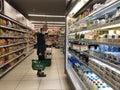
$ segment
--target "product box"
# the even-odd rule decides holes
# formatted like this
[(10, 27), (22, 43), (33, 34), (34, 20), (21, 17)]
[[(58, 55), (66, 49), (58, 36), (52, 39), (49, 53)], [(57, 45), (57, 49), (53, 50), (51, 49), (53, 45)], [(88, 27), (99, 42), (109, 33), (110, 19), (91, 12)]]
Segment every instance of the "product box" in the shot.
[(112, 70), (111, 73), (116, 76), (116, 72)]
[(120, 83), (119, 83), (114, 80), (112, 83), (114, 84), (115, 88), (115, 90), (120, 90)]
[(99, 73), (101, 76), (105, 76), (105, 74), (101, 71), (99, 69)]
[(117, 76), (118, 78), (120, 84), (120, 74)]
[(113, 82), (113, 79), (111, 78), (106, 74), (104, 76), (106, 80), (110, 81), (108, 82)]
[(100, 65), (96, 63), (95, 65), (98, 69), (100, 66)]
[(105, 72), (105, 67), (101, 66), (100, 65), (100, 70), (104, 72)]
[(106, 72), (105, 75), (106, 75), (110, 78), (111, 78), (111, 74), (108, 72)]
[(113, 72), (111, 71), (113, 70), (111, 70), (107, 67), (105, 67), (105, 71), (109, 73)]

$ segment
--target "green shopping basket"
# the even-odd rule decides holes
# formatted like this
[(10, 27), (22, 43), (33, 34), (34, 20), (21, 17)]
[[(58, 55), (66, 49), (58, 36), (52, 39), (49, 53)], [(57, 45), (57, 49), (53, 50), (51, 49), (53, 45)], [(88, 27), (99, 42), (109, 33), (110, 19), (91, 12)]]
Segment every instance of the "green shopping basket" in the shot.
[(46, 67), (51, 66), (51, 59), (46, 59), (42, 61), (42, 62)]
[(45, 67), (44, 63), (43, 63), (38, 60), (32, 60), (32, 69), (35, 70), (44, 70), (45, 68)]

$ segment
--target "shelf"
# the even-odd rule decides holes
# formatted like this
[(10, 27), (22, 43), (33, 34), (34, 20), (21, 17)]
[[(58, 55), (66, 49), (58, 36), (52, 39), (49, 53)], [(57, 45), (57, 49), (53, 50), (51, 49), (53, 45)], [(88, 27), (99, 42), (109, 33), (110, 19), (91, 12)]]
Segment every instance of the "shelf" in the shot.
[[(76, 22), (72, 25), (69, 27), (73, 27), (75, 24), (79, 24), (81, 21), (85, 21), (89, 19), (94, 19), (95, 16), (96, 18), (101, 16), (99, 15), (102, 15), (108, 12), (109, 11), (111, 11), (111, 9), (115, 8), (120, 5), (120, 1), (118, 0), (114, 0), (109, 3), (105, 5), (101, 8), (100, 8), (97, 10), (93, 12), (81, 20), (80, 20)], [(98, 27), (99, 27), (99, 26), (98, 25)]]
[(31, 47), (29, 51), (34, 50), (34, 46), (32, 49)]
[[(100, 41), (90, 39), (80, 40), (71, 39), (69, 43), (72, 43), (72, 41), (74, 45), (74, 42), (77, 42), (79, 43), (77, 44), (82, 43), (95, 44), (101, 44), (113, 46), (118, 46), (119, 48), (120, 44), (120, 43), (115, 43), (120, 41), (117, 41), (120, 39), (106, 39), (106, 42), (104, 39), (104, 42), (103, 42), (99, 40)], [(111, 41), (111, 42), (110, 43), (110, 41)], [(76, 44), (77, 43), (75, 43), (75, 44)]]
[(27, 52), (23, 53), (27, 55), (25, 56), (27, 56), (31, 53), (35, 51), (33, 50), (30, 51), (29, 49), (29, 52)]
[(113, 67), (118, 70), (120, 70), (120, 65), (117, 65), (108, 61), (95, 56), (96, 55), (88, 55), (92, 57), (93, 57), (106, 64), (111, 66), (112, 67)]
[(9, 62), (7, 62), (2, 65), (0, 65), (0, 68), (4, 67), (6, 65), (11, 62), (15, 60), (21, 56), (25, 54), (23, 52), (22, 54), (10, 60), (7, 61)]
[(67, 69), (67, 74), (68, 74), (75, 88), (75, 90), (88, 90), (82, 81), (74, 70), (70, 65), (67, 65), (66, 71)]
[(22, 61), (34, 51), (32, 51), (25, 56), (25, 57), (20, 60), (14, 65), (9, 68), (1, 74), (0, 73), (0, 77), (2, 77), (4, 75), (13, 68), (17, 65)]
[(6, 29), (19, 32), (26, 33), (26, 32), (21, 30), (9, 27), (0, 25), (0, 28), (5, 29)]
[[(81, 24), (81, 22), (83, 22), (87, 24), (87, 20), (92, 20), (101, 19), (101, 20), (103, 19), (103, 15), (108, 14), (110, 14), (111, 17), (115, 11), (116, 11), (118, 6), (120, 6), (120, 0), (111, 0), (111, 2), (107, 3), (98, 9), (92, 12), (87, 16), (84, 18), (80, 20), (75, 22), (75, 23), (68, 27), (70, 32), (67, 37), (69, 37), (71, 36), (71, 43), (75, 41), (76, 41), (75, 38), (75, 34), (78, 33), (76, 34), (80, 33), (80, 35), (82, 31), (88, 32), (100, 30), (102, 31), (103, 30), (115, 30), (120, 29), (120, 20), (116, 20), (118, 17), (113, 18), (111, 21), (111, 22), (103, 24), (94, 25), (83, 28), (76, 27), (77, 26)], [(102, 62), (101, 67), (104, 64), (106, 64), (111, 71), (113, 70), (114, 71), (120, 73), (120, 65), (115, 64), (106, 60), (100, 58), (89, 52), (88, 51), (90, 50), (84, 51), (76, 50), (76, 51), (74, 50), (72, 51), (76, 53), (76, 56), (71, 50), (71, 54), (77, 59), (81, 61), (79, 62), (83, 63), (83, 65), (87, 67), (91, 70), (96, 74), (104, 81), (114, 89), (116, 90), (120, 90), (119, 89), (115, 89), (118, 87), (119, 83), (120, 82), (116, 80), (116, 78), (120, 79), (118, 77), (114, 75), (116, 81), (112, 80), (114, 79), (113, 74), (109, 76), (112, 76), (110, 77), (106, 75), (109, 75), (109, 73), (107, 74), (104, 70), (102, 71), (102, 69), (97, 67), (97, 66), (99, 67), (100, 63), (101, 62)], [(111, 39), (107, 39), (102, 42), (101, 42), (102, 40), (102, 39), (97, 41), (93, 40), (95, 41), (91, 40), (89, 41), (85, 40), (83, 41), (82, 42), (89, 44), (89, 43), (92, 44), (101, 44), (113, 46), (119, 46), (120, 48), (120, 45), (119, 40), (115, 39), (112, 39), (111, 41), (113, 42), (110, 42), (110, 40)], [(91, 65), (91, 68), (89, 64), (90, 63), (85, 62), (84, 60), (80, 60), (79, 56), (78, 57), (79, 53), (82, 54), (86, 55), (87, 57), (96, 59), (98, 62), (95, 68), (95, 64)], [(75, 15), (77, 15), (83, 12), (84, 9), (84, 12), (86, 8), (89, 6), (86, 6), (85, 9), (83, 8)], [(93, 2), (91, 1), (99, 2), (100, 0), (90, 0), (89, 1)], [(79, 43), (82, 41), (79, 40), (77, 40), (79, 45)], [(68, 39), (69, 38), (67, 38), (69, 42), (70, 40)], [(101, 72), (104, 72), (102, 73), (98, 73)], [(68, 45), (67, 45), (68, 47), (70, 46)], [(105, 0), (101, 0), (102, 1), (103, 1)], [(98, 4), (100, 3), (96, 3)], [(91, 6), (93, 6), (92, 4)], [(112, 11), (112, 15), (111, 13)], [(79, 28), (79, 30), (77, 29)], [(73, 41), (72, 39), (73, 37)], [(73, 73), (72, 71), (71, 73)], [(76, 90), (78, 90), (77, 88)]]
[[(114, 1), (108, 4), (101, 8), (102, 9), (97, 10), (84, 18), (84, 19), (78, 21), (74, 24), (70, 26), (71, 27), (75, 26), (75, 24), (77, 24), (81, 22), (82, 21), (84, 21), (88, 19), (88, 18), (91, 19), (93, 19), (89, 17), (96, 17), (100, 16), (103, 12), (106, 13), (108, 13), (104, 11), (108, 11), (112, 8), (116, 8), (116, 4), (118, 7), (120, 3), (120, 1), (116, 0), (114, 0)], [(90, 29), (99, 30), (103, 30), (111, 28), (116, 28), (120, 27), (120, 23), (119, 25), (120, 21), (120, 20), (118, 20), (113, 22), (112, 22), (101, 25), (92, 26), (87, 28), (87, 30), (92, 30)], [(85, 30), (80, 30), (83, 31), (87, 31)], [(117, 25), (116, 26), (116, 24), (117, 24)]]
[(1, 17), (10, 21), (21, 26), (22, 27), (26, 29), (30, 29), (31, 30), (28, 26), (26, 26), (19, 22), (7, 16), (0, 13), (0, 17)]
[(31, 47), (35, 45), (36, 44), (33, 44), (28, 47)]
[(99, 16), (109, 12), (115, 8), (118, 8), (116, 7), (120, 5), (120, 1), (118, 0), (113, 0), (109, 3), (107, 3), (97, 10), (93, 12), (89, 15), (87, 16), (90, 17), (99, 17)]
[(0, 48), (8, 47), (17, 45), (26, 43), (28, 42), (21, 42), (19, 43), (10, 44), (8, 45), (0, 46)]
[[(86, 30), (104, 30), (108, 29), (119, 28), (120, 26), (120, 20), (115, 20), (117, 21), (110, 22), (105, 24), (92, 26), (87, 28)], [(85, 31), (85, 30), (84, 29), (84, 31)]]
[(109, 81), (105, 78), (103, 77), (98, 73), (97, 72), (97, 71), (92, 68), (88, 66), (89, 70), (90, 69), (96, 74), (104, 81), (108, 84), (113, 88), (115, 88), (114, 84)]
[[(92, 44), (99, 44), (112, 46), (116, 46), (120, 47), (120, 43), (116, 43), (115, 40), (117, 39), (112, 39), (111, 38), (112, 42), (107, 41), (105, 42), (106, 41), (102, 42), (99, 41), (95, 40), (97, 41), (93, 40), (85, 39), (84, 41), (80, 41), (79, 39), (79, 42), (87, 43)], [(105, 39), (108, 40), (110, 39)]]
[(102, 62), (97, 60), (98, 59), (90, 58), (90, 60), (102, 66), (106, 67), (115, 72), (119, 74), (120, 76), (120, 71), (115, 68), (112, 67)]
[(11, 39), (24, 39), (26, 37), (22, 36), (0, 36), (0, 38), (5, 38), (8, 39), (6, 38)]
[(88, 67), (83, 61), (79, 59), (79, 57), (74, 54), (70, 52), (74, 57), (84, 64), (84, 66)]
[[(101, 79), (114, 88), (116, 87), (109, 81), (102, 76), (98, 73), (97, 72), (97, 71), (90, 67), (88, 66), (90, 65), (87, 65), (76, 56), (75, 54), (71, 53), (76, 59), (80, 60), (80, 62), (82, 62), (84, 66), (86, 66), (87, 67), (100, 77)], [(93, 65), (93, 67), (94, 67), (94, 66)]]
[(18, 49), (14, 51), (7, 53), (3, 55), (0, 55), (0, 58), (8, 55), (19, 51), (26, 48), (25, 46), (24, 48)]
[[(104, 30), (109, 29), (120, 28), (120, 20), (117, 20), (115, 21), (101, 25), (97, 25), (89, 27), (86, 29), (84, 29), (82, 30), (76, 32), (79, 33), (82, 31), (96, 30)], [(75, 35), (75, 33), (76, 31), (73, 32), (68, 35)]]
[(83, 53), (84, 53), (84, 54), (97, 59), (102, 62), (106, 64), (111, 66), (112, 67), (113, 67), (118, 70), (120, 70), (120, 65), (117, 65), (106, 60), (100, 58), (94, 55), (89, 55), (91, 54), (78, 50), (76, 51)]
[[(78, 50), (77, 51), (82, 53), (88, 56), (90, 56), (94, 58), (98, 59), (98, 61), (100, 61), (114, 68), (118, 70), (120, 70), (120, 65), (117, 65), (113, 63), (109, 62), (108, 61), (95, 56), (96, 55), (91, 55), (85, 52)], [(78, 59), (80, 58), (76, 57), (73, 53), (72, 55), (73, 55)], [(83, 63), (85, 64), (84, 61)]]

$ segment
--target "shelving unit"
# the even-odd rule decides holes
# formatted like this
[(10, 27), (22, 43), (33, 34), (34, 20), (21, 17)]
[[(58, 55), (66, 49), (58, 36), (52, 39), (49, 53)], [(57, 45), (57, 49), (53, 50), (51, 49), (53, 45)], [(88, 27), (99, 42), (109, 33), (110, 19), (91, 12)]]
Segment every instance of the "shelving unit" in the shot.
[[(89, 59), (90, 60), (88, 65), (84, 61), (80, 60), (80, 58), (76, 55), (74, 53), (70, 52), (76, 59), (80, 60), (80, 62), (82, 62), (84, 64), (84, 66), (88, 67), (89, 69), (92, 70), (94, 73), (97, 74), (102, 80), (109, 84), (111, 87), (113, 87), (115, 90), (118, 90), (119, 87), (119, 79), (118, 80), (115, 78), (115, 80), (113, 80), (114, 83), (116, 81), (117, 82), (118, 81), (118, 83), (115, 83), (114, 84), (110, 81), (111, 79), (110, 78), (112, 78), (113, 75), (111, 77), (108, 76), (107, 78), (107, 75), (109, 74), (110, 76), (111, 72), (115, 72), (118, 73), (118, 77), (119, 77), (120, 72), (119, 69), (117, 69), (111, 66), (110, 66), (108, 64), (106, 64), (98, 60), (98, 59), (95, 59), (93, 58), (92, 59), (91, 58)], [(108, 74), (104, 73), (107, 72), (107, 71), (105, 71), (106, 68), (103, 67), (107, 67), (109, 69), (110, 68), (110, 70), (108, 71)], [(98, 64), (90, 63), (91, 61), (96, 62)], [(115, 84), (118, 85), (116, 89), (116, 87)], [(99, 65), (101, 65), (101, 67)], [(103, 68), (105, 69), (103, 70)], [(102, 68), (102, 71), (101, 68)], [(110, 73), (109, 72), (110, 71)], [(113, 71), (112, 71), (113, 70)], [(104, 71), (105, 71), (105, 72)], [(116, 80), (117, 80), (117, 81)]]
[(33, 52), (34, 47), (33, 36), (33, 32), (29, 27), (25, 26), (17, 21), (12, 19), (5, 15), (1, 14), (0, 15), (0, 77), (4, 76), (5, 74), (18, 64), (23, 60), (29, 55)]
[[(119, 53), (120, 53), (119, 49), (120, 47), (120, 37), (119, 39), (120, 34), (119, 29), (120, 31), (120, 13), (118, 17), (117, 12), (119, 6), (120, 8), (120, 1), (118, 0), (112, 0), (107, 3), (108, 0), (107, 1), (97, 0), (92, 0), (90, 1), (81, 8), (78, 13), (73, 16), (78, 19), (72, 24), (70, 24), (68, 19), (67, 18), (67, 23), (69, 23), (69, 26), (67, 26), (66, 45), (67, 50), (66, 55), (66, 63), (68, 63), (68, 52), (70, 53), (81, 62), (87, 67), (100, 77), (101, 79), (109, 85), (115, 90), (120, 90), (120, 81), (119, 83), (120, 77), (120, 64), (119, 57), (112, 54), (113, 50), (114, 49), (109, 49), (109, 51), (100, 51), (100, 45), (107, 46), (110, 48), (113, 47), (118, 48), (118, 51), (115, 51), (116, 49), (113, 51)], [(100, 3), (102, 5), (97, 8), (97, 9), (90, 12), (87, 11), (92, 8), (92, 9), (95, 7), (93, 7), (95, 3), (99, 4)], [(76, 81), (73, 80), (72, 83), (74, 84)], [(70, 65), (70, 66), (74, 68), (74, 66)], [(101, 56), (99, 55), (97, 54), (101, 54)], [(93, 89), (89, 89), (87, 90), (91, 90)], [(73, 86), (77, 87), (76, 85)], [(85, 47), (87, 46), (88, 48)], [(94, 89), (97, 90), (99, 89)]]
[(19, 43), (12, 44), (1, 46), (0, 47), (1, 48), (8, 47), (17, 45), (26, 43), (28, 42), (21, 42)]
[(1, 74), (0, 73), (0, 77), (2, 77), (4, 75), (13, 68), (17, 65), (27, 57), (32, 53), (34, 52), (32, 50), (31, 52), (27, 54), (25, 52), (26, 56), (24, 57), (12, 66), (6, 70)]
[(67, 66), (68, 68), (67, 69), (67, 73), (69, 77), (70, 77), (72, 82), (73, 82), (74, 86), (75, 86), (77, 87), (73, 87), (77, 90), (84, 90), (82, 89), (87, 90), (88, 90), (84, 84), (75, 71), (71, 66)]
[(64, 42), (65, 44), (65, 33), (61, 33), (58, 40), (59, 43), (59, 47), (63, 50), (65, 46)]
[(13, 30), (11, 31), (16, 31), (24, 33), (26, 33), (26, 31), (21, 30), (17, 29), (4, 26), (0, 25), (0, 28), (4, 29)]

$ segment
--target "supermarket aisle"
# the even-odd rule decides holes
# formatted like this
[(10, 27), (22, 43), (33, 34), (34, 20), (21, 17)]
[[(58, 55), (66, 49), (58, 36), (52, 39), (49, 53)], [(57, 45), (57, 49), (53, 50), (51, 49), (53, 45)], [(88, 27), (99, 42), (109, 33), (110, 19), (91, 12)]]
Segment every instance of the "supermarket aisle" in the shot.
[(64, 73), (64, 66), (63, 61), (64, 63), (64, 58), (62, 52), (61, 53), (59, 49), (54, 49), (53, 47), (52, 51), (53, 55), (52, 60), (52, 66), (45, 69), (45, 73), (47, 74), (47, 77), (41, 78), (42, 77), (37, 77), (36, 75), (36, 71), (33, 71), (31, 67), (31, 61), (33, 58), (37, 58), (36, 51), (35, 49), (34, 52), (34, 53), (27, 58), (22, 62), (6, 75), (2, 78), (0, 80), (0, 90), (70, 90), (70, 87), (68, 83), (70, 83), (67, 80), (66, 75)]

